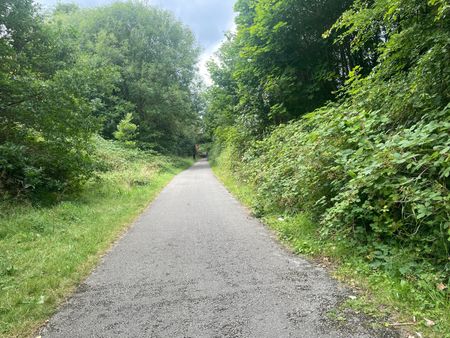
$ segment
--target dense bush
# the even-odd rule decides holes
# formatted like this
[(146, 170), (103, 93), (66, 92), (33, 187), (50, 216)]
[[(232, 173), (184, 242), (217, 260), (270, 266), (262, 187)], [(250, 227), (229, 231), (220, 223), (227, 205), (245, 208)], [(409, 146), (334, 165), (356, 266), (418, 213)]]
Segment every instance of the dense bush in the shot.
[[(258, 208), (261, 212), (282, 211), (294, 212), (303, 211), (311, 212), (314, 217), (322, 222), (321, 232), (325, 235), (350, 235), (362, 243), (394, 242), (412, 248), (418, 244), (422, 258), (431, 258), (445, 265), (448, 255), (448, 234), (450, 207), (448, 188), (450, 142), (448, 136), (450, 124), (448, 107), (435, 117), (440, 120), (422, 121), (409, 128), (386, 135), (374, 130), (366, 130), (366, 138), (359, 138), (360, 142), (352, 143), (360, 130), (361, 116), (348, 114), (338, 108), (329, 107), (308, 116), (302, 121), (279, 127), (268, 137), (261, 141), (254, 141), (243, 154), (237, 129), (230, 128), (217, 134), (216, 150), (223, 149), (221, 155), (228, 160), (223, 162), (228, 168), (253, 184), (258, 194)], [(367, 116), (364, 122), (367, 126), (379, 117)]]
[(352, 72), (338, 102), (331, 103), (287, 125), (280, 125), (259, 140), (249, 137), (238, 122), (232, 127), (216, 129), (215, 154), (221, 165), (226, 162), (229, 169), (252, 184), (257, 192), (257, 209), (262, 213), (277, 211), (292, 213), (309, 212), (319, 225), (318, 231), (324, 236), (354, 241), (369, 260), (376, 260), (376, 253), (383, 247), (383, 259), (387, 260), (401, 251), (408, 252), (409, 260), (432, 265), (448, 276), (449, 269), (450, 201), (449, 193), (450, 173), (450, 69), (449, 8), (444, 1), (399, 1), (394, 2), (376, 1), (370, 6), (364, 1), (359, 1), (335, 24), (335, 29), (345, 29), (342, 38), (351, 38), (355, 51), (373, 37), (369, 28), (376, 22), (386, 30), (386, 36), (379, 43), (380, 58), (368, 76), (362, 76), (358, 66)]

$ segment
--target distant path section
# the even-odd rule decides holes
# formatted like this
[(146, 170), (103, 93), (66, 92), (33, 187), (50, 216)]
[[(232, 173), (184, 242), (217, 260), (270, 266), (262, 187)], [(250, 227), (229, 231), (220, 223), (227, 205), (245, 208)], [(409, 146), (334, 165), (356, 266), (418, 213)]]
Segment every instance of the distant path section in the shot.
[(207, 162), (203, 160), (176, 177), (142, 215), (128, 232), (105, 257), (98, 267), (40, 333), (44, 337), (255, 337), (309, 337), (396, 337), (394, 333), (386, 331), (373, 331), (362, 318), (354, 317), (340, 324), (330, 320), (327, 313), (348, 296), (348, 292), (319, 267), (289, 253), (273, 237), (272, 233), (253, 217), (234, 199), (214, 176)]

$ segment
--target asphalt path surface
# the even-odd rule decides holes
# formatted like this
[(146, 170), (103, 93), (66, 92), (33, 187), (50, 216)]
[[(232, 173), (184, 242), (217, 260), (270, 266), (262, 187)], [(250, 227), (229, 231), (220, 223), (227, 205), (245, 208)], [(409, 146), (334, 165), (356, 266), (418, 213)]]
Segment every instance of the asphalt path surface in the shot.
[(350, 292), (330, 277), (324, 269), (290, 253), (275, 238), (272, 232), (249, 214), (227, 191), (215, 177), (206, 161), (199, 161), (194, 166), (175, 177), (124, 236), (105, 257), (97, 268), (68, 301), (41, 331), (42, 337), (280, 337), (396, 337), (396, 332), (372, 329), (370, 323), (364, 318), (353, 316), (342, 322), (330, 320), (329, 312), (349, 296)]

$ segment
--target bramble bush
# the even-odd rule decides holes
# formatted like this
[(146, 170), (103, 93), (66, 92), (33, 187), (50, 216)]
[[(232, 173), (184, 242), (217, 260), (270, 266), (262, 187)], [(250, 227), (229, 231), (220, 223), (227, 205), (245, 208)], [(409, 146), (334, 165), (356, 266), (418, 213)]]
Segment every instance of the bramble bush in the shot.
[(262, 214), (276, 211), (289, 213), (308, 212), (319, 225), (318, 232), (325, 237), (353, 241), (364, 256), (376, 266), (387, 269), (392, 257), (408, 256), (408, 264), (396, 264), (394, 272), (400, 274), (419, 273), (418, 263), (437, 273), (445, 281), (449, 279), (450, 201), (449, 193), (450, 169), (450, 48), (448, 7), (441, 1), (398, 1), (393, 2), (377, 1), (370, 7), (359, 1), (336, 23), (334, 29), (345, 29), (343, 36), (353, 35), (353, 48), (357, 49), (369, 39), (367, 25), (374, 22), (382, 23), (390, 35), (380, 43), (378, 64), (368, 76), (363, 77), (358, 66), (352, 71), (338, 101), (327, 105), (291, 123), (279, 126), (260, 140), (248, 137), (238, 123), (234, 127), (220, 128), (215, 135), (215, 150), (212, 154), (220, 164), (226, 163), (231, 170), (254, 187), (258, 196), (255, 208)]

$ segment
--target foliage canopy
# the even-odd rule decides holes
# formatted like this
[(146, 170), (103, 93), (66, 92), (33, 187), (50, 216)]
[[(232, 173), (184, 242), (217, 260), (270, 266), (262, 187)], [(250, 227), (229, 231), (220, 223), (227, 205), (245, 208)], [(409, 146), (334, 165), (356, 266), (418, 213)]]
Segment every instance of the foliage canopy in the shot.
[[(167, 153), (188, 154), (194, 142), (198, 124), (197, 98), (199, 93), (194, 85), (195, 65), (198, 54), (198, 48), (191, 32), (169, 13), (137, 2), (118, 3), (108, 6), (84, 10), (70, 4), (58, 4), (52, 16), (44, 17), (32, 0), (7, 0), (0, 3), (0, 190), (2, 194), (22, 195), (32, 191), (66, 191), (77, 187), (91, 176), (96, 164), (92, 159), (92, 136), (99, 133), (104, 137), (113, 139), (115, 131), (121, 140), (136, 142), (139, 147)], [(133, 117), (133, 121), (139, 129), (139, 134), (127, 129), (125, 124), (129, 112)]]

